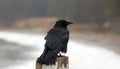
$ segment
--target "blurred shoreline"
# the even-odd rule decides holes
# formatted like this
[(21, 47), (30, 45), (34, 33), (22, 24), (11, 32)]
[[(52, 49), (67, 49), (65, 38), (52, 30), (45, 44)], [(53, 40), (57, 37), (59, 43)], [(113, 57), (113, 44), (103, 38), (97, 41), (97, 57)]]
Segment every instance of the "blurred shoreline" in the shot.
[(102, 43), (115, 44), (120, 44), (120, 36), (118, 35), (106, 33), (79, 33), (75, 32), (77, 33), (72, 33), (72, 38), (73, 38), (77, 41), (78, 39), (78, 42), (80, 38), (81, 39), (89, 41), (98, 42)]
[[(71, 39), (76, 40), (78, 42), (82, 40), (93, 42), (105, 43), (110, 44), (116, 44), (120, 45), (120, 35), (113, 34), (107, 33), (96, 33), (82, 32), (72, 31), (70, 28), (70, 35)], [(49, 30), (35, 29), (25, 29), (27, 30), (23, 29), (25, 30), (20, 29), (16, 29), (12, 28), (14, 29), (4, 29), (0, 30), (1, 31), (15, 32), (24, 33), (37, 34), (46, 34), (43, 36), (47, 36), (46, 35)]]

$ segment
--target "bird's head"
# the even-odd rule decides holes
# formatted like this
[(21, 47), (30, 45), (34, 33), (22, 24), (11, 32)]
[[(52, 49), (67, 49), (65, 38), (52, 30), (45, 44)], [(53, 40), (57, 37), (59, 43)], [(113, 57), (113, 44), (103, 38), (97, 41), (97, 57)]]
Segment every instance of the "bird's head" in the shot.
[(69, 25), (74, 23), (67, 21), (63, 19), (61, 20), (56, 21), (56, 25), (55, 23), (54, 27), (60, 27), (65, 28)]

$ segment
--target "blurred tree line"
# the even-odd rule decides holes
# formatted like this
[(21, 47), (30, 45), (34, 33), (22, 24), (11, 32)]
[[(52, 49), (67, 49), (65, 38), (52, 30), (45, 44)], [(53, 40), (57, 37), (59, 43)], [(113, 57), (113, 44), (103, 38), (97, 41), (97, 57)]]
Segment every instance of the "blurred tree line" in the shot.
[(77, 22), (94, 22), (92, 21), (99, 23), (97, 24), (101, 23), (100, 24), (106, 20), (108, 20), (120, 17), (120, 7), (119, 9), (120, 5), (120, 0), (0, 0), (0, 20), (4, 21), (5, 22), (9, 25), (8, 23), (12, 23), (12, 21), (16, 20), (16, 19), (32, 17), (40, 17), (38, 16), (42, 17), (49, 16), (55, 17), (54, 16), (56, 17), (65, 18), (71, 19)]

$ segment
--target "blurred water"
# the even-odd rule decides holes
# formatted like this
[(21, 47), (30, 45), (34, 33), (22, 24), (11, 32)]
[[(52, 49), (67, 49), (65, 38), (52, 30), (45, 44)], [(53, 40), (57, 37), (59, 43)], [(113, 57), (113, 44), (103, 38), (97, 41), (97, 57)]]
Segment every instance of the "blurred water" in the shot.
[[(43, 46), (45, 42), (42, 35), (25, 34), (21, 33), (11, 32), (0, 32), (0, 47), (6, 49), (3, 49), (3, 52), (7, 52), (2, 54), (9, 54), (9, 56), (10, 57), (14, 55), (16, 56), (16, 58), (11, 57), (13, 60), (12, 60), (6, 56), (2, 57), (4, 55), (0, 55), (0, 60), (5, 61), (6, 64), (2, 63), (0, 63), (1, 66), (0, 69), (35, 69), (35, 62), (36, 58), (40, 55), (44, 47), (45, 46)], [(74, 41), (70, 41), (69, 44), (68, 51), (67, 55), (69, 56), (70, 65), (70, 69), (120, 69), (120, 55), (116, 53), (112, 50), (104, 49), (106, 48), (101, 48), (96, 46), (92, 46), (88, 44), (82, 43), (78, 43)], [(17, 61), (16, 61), (13, 62), (14, 59), (15, 61), (16, 59), (20, 61), (18, 64)], [(9, 53), (7, 51), (9, 50), (14, 52), (10, 53), (9, 51)], [(15, 64), (11, 65), (11, 61)], [(6, 68), (3, 68), (4, 65), (6, 65)], [(7, 44), (8, 42), (8, 48), (6, 44)], [(1, 48), (0, 50), (2, 51)], [(3, 46), (4, 44), (4, 48)], [(11, 55), (12, 53), (13, 55)], [(22, 58), (23, 56), (23, 60)]]
[(0, 65), (0, 69), (4, 69), (4, 67), (12, 65), (20, 64), (24, 62), (22, 61), (28, 61), (32, 59), (32, 58), (28, 53), (34, 50), (34, 49), (31, 48), (33, 47), (27, 47), (23, 45), (19, 45), (15, 43), (11, 43), (3, 40), (0, 40), (0, 63), (1, 61)]

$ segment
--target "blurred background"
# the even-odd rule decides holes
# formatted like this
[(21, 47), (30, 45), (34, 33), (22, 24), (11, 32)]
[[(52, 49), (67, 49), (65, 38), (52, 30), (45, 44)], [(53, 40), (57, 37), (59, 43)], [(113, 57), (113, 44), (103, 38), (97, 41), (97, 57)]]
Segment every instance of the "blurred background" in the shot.
[[(67, 55), (71, 57), (70, 65), (70, 69), (74, 68), (75, 69), (80, 69), (78, 68), (85, 69), (120, 69), (120, 39), (120, 5), (120, 1), (118, 0), (58, 0), (7, 0), (0, 0), (0, 61), (2, 61), (2, 63), (0, 63), (0, 69), (17, 69), (22, 68), (24, 69), (28, 67), (31, 69), (35, 67), (34, 64), (37, 58), (43, 50), (45, 41), (44, 40), (46, 33), (51, 28), (52, 28), (56, 21), (60, 19), (65, 19), (69, 21), (72, 21), (74, 24), (68, 27), (70, 31), (71, 42), (69, 42), (70, 47), (68, 49), (71, 51), (67, 53), (69, 54)], [(81, 65), (74, 65), (78, 59), (79, 61), (80, 59)], [(79, 56), (74, 54), (76, 53), (80, 55), (80, 57), (76, 57)], [(79, 49), (77, 52), (74, 50)], [(75, 45), (75, 48), (71, 47)], [(84, 57), (84, 61), (82, 61), (83, 59)], [(90, 56), (93, 55), (95, 56)], [(93, 63), (88, 63), (91, 62)]]

